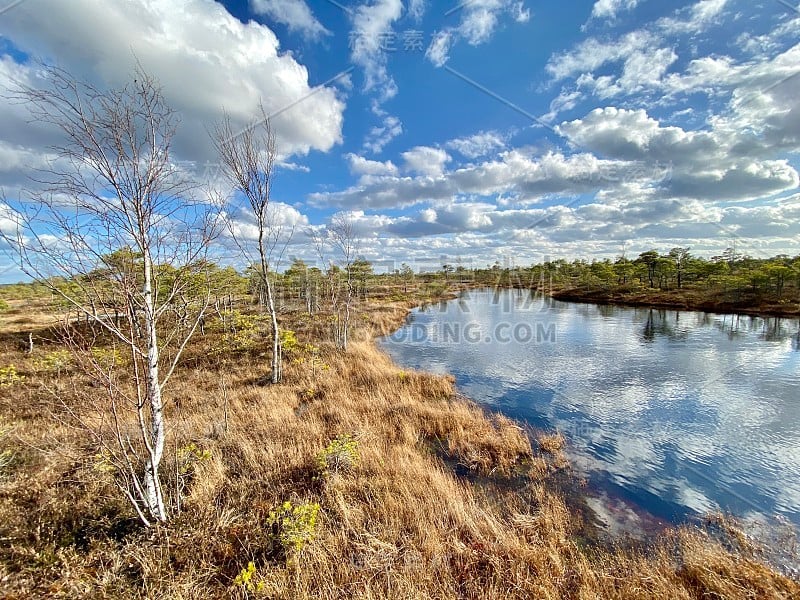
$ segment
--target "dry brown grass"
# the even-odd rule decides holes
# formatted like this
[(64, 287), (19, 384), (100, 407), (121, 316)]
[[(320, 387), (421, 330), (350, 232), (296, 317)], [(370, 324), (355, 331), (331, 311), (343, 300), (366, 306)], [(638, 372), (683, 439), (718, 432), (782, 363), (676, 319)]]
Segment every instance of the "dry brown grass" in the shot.
[[(284, 385), (259, 385), (269, 361), (260, 356), (214, 357), (211, 351), (220, 342), (211, 335), (198, 338), (170, 392), (170, 449), (190, 441), (210, 451), (210, 458), (199, 463), (180, 512), (166, 528), (142, 531), (106, 474), (96, 470), (95, 448), (59, 414), (50, 392), (60, 389), (70, 403), (68, 380), (81, 384), (81, 373), (57, 376), (39, 373), (13, 343), (16, 331), (0, 316), (0, 332), (13, 332), (0, 341), (0, 366), (14, 362), (27, 379), (21, 384), (1, 391), (0, 415), (12, 430), (0, 443), (14, 451), (14, 462), (0, 478), (0, 595), (7, 598), (54, 597), (206, 598), (249, 595), (233, 583), (237, 574), (253, 560), (261, 590), (248, 597), (287, 598), (800, 598), (800, 586), (745, 554), (729, 551), (698, 531), (680, 530), (659, 541), (646, 553), (582, 548), (576, 535), (583, 524), (550, 484), (550, 474), (560, 467), (542, 453), (560, 454), (564, 441), (559, 435), (540, 437), (534, 450), (527, 434), (509, 419), (489, 415), (455, 393), (451, 378), (402, 371), (371, 343), (373, 332), (390, 330), (406, 316), (407, 302), (371, 306), (359, 319), (360, 327), (347, 354), (322, 343), (317, 363), (304, 356), (289, 357)], [(318, 502), (322, 508), (315, 538), (295, 556), (277, 552), (267, 521), (270, 510), (284, 500)], [(345, 434), (358, 441), (358, 462), (348, 473), (320, 477), (314, 458), (336, 436)], [(289, 317), (304, 342), (324, 332), (325, 326), (298, 313)], [(480, 485), (457, 475), (452, 466), (480, 477)]]

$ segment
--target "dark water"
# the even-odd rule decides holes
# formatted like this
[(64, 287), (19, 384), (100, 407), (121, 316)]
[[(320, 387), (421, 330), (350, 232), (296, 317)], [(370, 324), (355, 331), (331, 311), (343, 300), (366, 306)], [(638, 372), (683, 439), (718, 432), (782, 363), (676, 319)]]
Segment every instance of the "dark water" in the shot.
[(380, 343), (402, 365), (432, 372), (454, 374), (461, 391), (483, 405), (541, 428), (561, 430), (568, 439), (573, 463), (608, 502), (625, 505), (653, 518), (673, 523), (717, 509), (747, 518), (779, 517), (800, 526), (800, 322), (796, 319), (765, 318), (565, 303), (534, 298), (527, 291), (471, 292), (460, 299), (415, 310), (404, 327)]

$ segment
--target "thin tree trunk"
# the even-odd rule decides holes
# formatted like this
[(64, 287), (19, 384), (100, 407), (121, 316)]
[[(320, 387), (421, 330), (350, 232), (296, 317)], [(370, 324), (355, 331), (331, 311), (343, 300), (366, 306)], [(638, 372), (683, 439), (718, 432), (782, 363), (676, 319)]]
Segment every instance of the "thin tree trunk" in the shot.
[(262, 282), (267, 309), (271, 320), (273, 341), (273, 349), (271, 367), (272, 371), (271, 378), (272, 383), (276, 384), (280, 382), (282, 378), (282, 365), (280, 347), (280, 335), (272, 288), (269, 278), (269, 265), (267, 260), (263, 237), (265, 228), (264, 218), (260, 216), (258, 244)]
[(273, 342), (272, 369), (272, 383), (277, 385), (282, 379), (282, 366), (280, 342), (280, 334), (271, 284), (267, 278), (266, 283), (266, 289), (269, 313), (271, 318)]
[(151, 425), (149, 445), (149, 455), (145, 467), (144, 483), (145, 501), (150, 514), (157, 520), (163, 522), (167, 520), (158, 471), (165, 445), (165, 431), (163, 415), (163, 407), (159, 377), (159, 351), (155, 318), (155, 311), (152, 284), (152, 259), (147, 253), (144, 258), (144, 287), (143, 292), (144, 300), (145, 322), (148, 338), (146, 385), (147, 389), (147, 400), (150, 406), (151, 416)]

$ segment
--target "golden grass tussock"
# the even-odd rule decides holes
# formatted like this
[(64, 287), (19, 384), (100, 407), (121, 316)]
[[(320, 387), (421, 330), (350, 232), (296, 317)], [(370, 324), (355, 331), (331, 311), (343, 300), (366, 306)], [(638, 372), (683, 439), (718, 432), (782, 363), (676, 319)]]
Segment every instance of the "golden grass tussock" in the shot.
[[(47, 597), (184, 598), (553, 598), (800, 598), (799, 583), (777, 573), (746, 551), (730, 550), (698, 530), (678, 529), (643, 550), (617, 549), (581, 543), (582, 518), (569, 508), (550, 475), (561, 469), (565, 439), (559, 434), (540, 436), (532, 446), (530, 435), (509, 418), (490, 414), (456, 393), (453, 378), (401, 370), (371, 342), (375, 332), (387, 332), (403, 321), (409, 302), (373, 303), (358, 318), (359, 327), (347, 352), (338, 351), (319, 337), (326, 329), (300, 313), (286, 317), (301, 339), (319, 347), (314, 357), (301, 353), (287, 361), (284, 384), (263, 385), (269, 359), (257, 352), (231, 356), (211, 352), (219, 343), (212, 333), (197, 337), (168, 393), (169, 434), (163, 479), (170, 490), (183, 486), (179, 507), (172, 492), (173, 519), (165, 526), (145, 531), (118, 491), (90, 439), (70, 422), (66, 406), (89, 417), (94, 405), (82, 400), (100, 395), (79, 371), (54, 375), (34, 368), (35, 356), (25, 356), (12, 342), (22, 329), (7, 328), (10, 315), (1, 316), (0, 366), (14, 362), (26, 380), (1, 391), (0, 416), (8, 433), (0, 438), (0, 452), (8, 450), (15, 456), (0, 476), (0, 596), (10, 598)], [(175, 472), (179, 456), (189, 447), (197, 458), (189, 471)], [(346, 454), (342, 469), (326, 470), (328, 456), (336, 452)]]

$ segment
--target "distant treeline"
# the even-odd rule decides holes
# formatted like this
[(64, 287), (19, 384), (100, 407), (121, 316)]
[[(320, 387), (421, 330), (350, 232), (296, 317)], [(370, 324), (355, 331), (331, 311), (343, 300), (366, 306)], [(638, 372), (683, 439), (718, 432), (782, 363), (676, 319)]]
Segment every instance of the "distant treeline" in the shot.
[[(458, 264), (443, 264), (438, 271), (415, 272), (407, 263), (389, 273), (375, 273), (371, 263), (362, 257), (344, 265), (331, 264), (324, 270), (296, 258), (282, 273), (272, 272), (271, 277), (281, 298), (302, 300), (313, 311), (311, 304), (347, 286), (355, 297), (364, 299), (371, 295), (404, 295), (426, 289), (434, 295), (452, 286), (481, 286), (520, 287), (543, 290), (566, 289), (626, 292), (670, 291), (679, 290), (723, 294), (733, 303), (748, 299), (767, 299), (780, 302), (797, 301), (800, 288), (800, 256), (779, 255), (768, 259), (757, 259), (728, 249), (721, 255), (708, 258), (693, 256), (688, 248), (674, 248), (665, 253), (650, 249), (633, 259), (622, 256), (614, 260), (553, 260), (526, 266), (504, 266), (499, 263), (483, 268), (468, 268)], [(198, 278), (197, 288), (211, 287), (214, 297), (258, 296), (259, 279), (254, 269), (248, 268), (243, 271), (208, 263), (207, 277)], [(76, 277), (98, 280), (117, 277), (134, 258), (124, 249), (111, 255), (102, 267), (90, 273)], [(23, 299), (50, 296), (51, 292), (43, 284), (0, 284), (0, 300)], [(172, 278), (169, 267), (162, 267), (161, 280), (167, 289)]]

